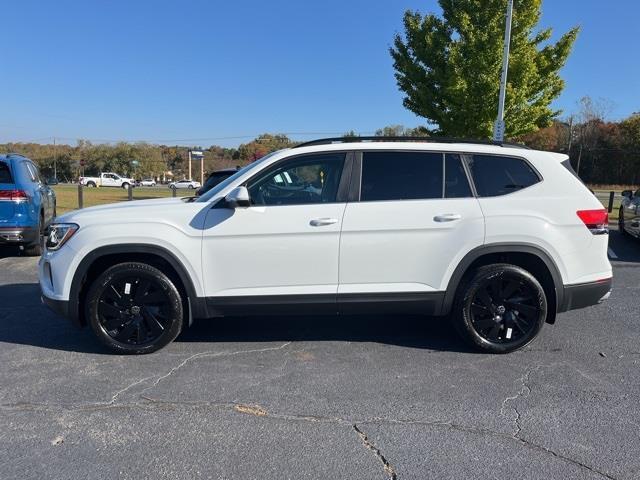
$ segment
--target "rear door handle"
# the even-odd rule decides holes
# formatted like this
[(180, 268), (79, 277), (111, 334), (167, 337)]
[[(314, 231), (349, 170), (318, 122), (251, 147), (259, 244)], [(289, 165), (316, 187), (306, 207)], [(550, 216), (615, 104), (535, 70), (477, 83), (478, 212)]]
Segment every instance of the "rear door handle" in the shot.
[(441, 214), (434, 217), (434, 221), (439, 222), (448, 222), (460, 220), (463, 217), (459, 214), (449, 213), (445, 214)]
[(334, 224), (338, 222), (338, 219), (334, 218), (316, 218), (318, 219), (313, 219), (310, 221), (310, 225), (316, 227), (321, 226), (325, 226)]

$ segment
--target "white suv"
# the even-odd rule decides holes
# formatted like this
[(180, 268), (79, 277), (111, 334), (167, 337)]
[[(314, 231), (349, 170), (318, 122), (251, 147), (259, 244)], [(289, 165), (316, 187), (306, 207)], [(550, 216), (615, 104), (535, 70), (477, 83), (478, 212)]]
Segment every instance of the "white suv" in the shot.
[(234, 315), (370, 313), (449, 315), (463, 338), (484, 351), (501, 353), (515, 350), (534, 340), (544, 323), (554, 323), (557, 313), (599, 303), (609, 295), (613, 273), (607, 257), (608, 214), (593, 194), (576, 178), (566, 156), (512, 146), (475, 143), (436, 143), (362, 138), (357, 141), (321, 140), (271, 154), (245, 167), (199, 198), (174, 198), (120, 203), (84, 209), (61, 216), (52, 228), (38, 271), (44, 302), (79, 326), (88, 324), (103, 343), (121, 353), (147, 353), (165, 346), (195, 319)]

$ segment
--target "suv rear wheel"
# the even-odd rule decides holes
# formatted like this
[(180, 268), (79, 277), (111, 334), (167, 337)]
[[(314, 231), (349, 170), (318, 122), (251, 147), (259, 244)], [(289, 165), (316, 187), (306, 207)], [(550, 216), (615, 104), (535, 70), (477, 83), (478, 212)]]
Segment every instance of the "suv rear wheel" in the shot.
[(523, 268), (509, 264), (494, 264), (478, 268), (458, 290), (454, 304), (453, 317), (454, 325), (461, 336), (474, 347), (489, 353), (507, 353), (523, 347), (535, 339), (544, 324), (547, 314), (547, 299), (543, 288), (536, 278)]
[(137, 354), (148, 353), (158, 350), (173, 341), (181, 331), (184, 315), (182, 299), (179, 291), (170, 278), (158, 269), (147, 264), (134, 262), (117, 264), (109, 268), (94, 281), (87, 294), (87, 317), (94, 332), (103, 344), (116, 352), (128, 354)]

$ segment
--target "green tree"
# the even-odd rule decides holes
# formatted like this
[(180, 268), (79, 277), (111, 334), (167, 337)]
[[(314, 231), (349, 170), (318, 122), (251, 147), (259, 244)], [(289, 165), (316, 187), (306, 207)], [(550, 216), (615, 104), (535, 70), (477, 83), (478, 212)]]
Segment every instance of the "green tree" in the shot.
[[(504, 31), (507, 0), (439, 0), (443, 16), (407, 11), (404, 17), (404, 37), (397, 34), (390, 52), (394, 61), (395, 75), (399, 88), (405, 95), (403, 102), (406, 108), (428, 120), (433, 135), (490, 138), (496, 116), (504, 41)], [(536, 30), (541, 14), (541, 0), (515, 0), (505, 111), (506, 131), (507, 137), (516, 137), (549, 125), (560, 112), (550, 108), (551, 101), (559, 96), (565, 85), (558, 72), (565, 63), (579, 31), (578, 26), (563, 34), (556, 43), (550, 43), (552, 28)]]

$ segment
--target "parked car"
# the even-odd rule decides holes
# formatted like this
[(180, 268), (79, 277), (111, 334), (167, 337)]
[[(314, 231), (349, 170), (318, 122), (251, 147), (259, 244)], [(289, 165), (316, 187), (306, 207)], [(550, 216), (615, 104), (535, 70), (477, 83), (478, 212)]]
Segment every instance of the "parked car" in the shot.
[(241, 168), (236, 167), (234, 168), (228, 168), (215, 171), (210, 174), (207, 178), (204, 184), (196, 193), (196, 195), (201, 195), (205, 193), (224, 180), (234, 174)]
[(623, 234), (628, 234), (640, 238), (640, 188), (634, 192), (631, 190), (626, 190), (622, 192), (622, 199), (619, 214), (619, 231)]
[(42, 180), (37, 166), (30, 159), (16, 154), (0, 155), (0, 245), (19, 245), (26, 255), (35, 256), (41, 254), (45, 231), (56, 215), (56, 199), (54, 191)]
[(181, 180), (169, 183), (168, 187), (174, 189), (193, 189), (200, 188), (201, 186), (200, 182), (199, 182), (192, 180), (182, 179), (184, 180)]
[(122, 177), (117, 174), (109, 172), (110, 173), (102, 173), (97, 177), (80, 177), (79, 183), (87, 187), (117, 187), (127, 189), (135, 185), (135, 180), (126, 177)]
[(139, 184), (141, 186), (152, 187), (156, 186), (156, 182), (155, 180), (151, 178), (147, 178), (140, 181)]
[(524, 347), (536, 337), (545, 323), (555, 323), (557, 313), (597, 304), (609, 296), (613, 273), (608, 258), (608, 213), (572, 172), (567, 155), (530, 150), (507, 144), (445, 143), (423, 139), (411, 141), (362, 137), (354, 140), (330, 139), (312, 142), (278, 152), (248, 165), (195, 200), (176, 198), (119, 203), (67, 213), (56, 221), (39, 265), (39, 279), (44, 302), (79, 325), (90, 325), (98, 339), (118, 353), (147, 353), (165, 346), (195, 319), (250, 314), (399, 314), (448, 315), (463, 339), (483, 352), (504, 353)]

